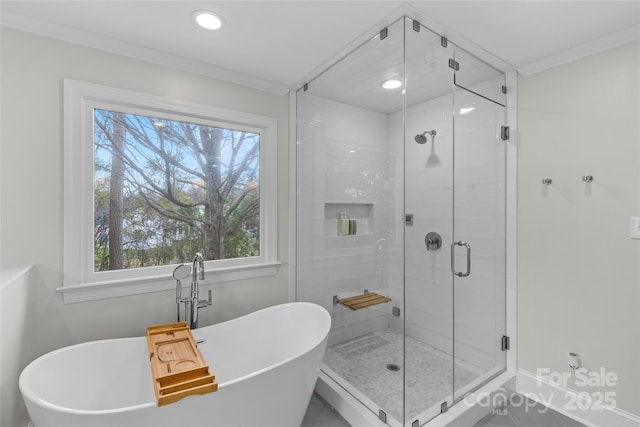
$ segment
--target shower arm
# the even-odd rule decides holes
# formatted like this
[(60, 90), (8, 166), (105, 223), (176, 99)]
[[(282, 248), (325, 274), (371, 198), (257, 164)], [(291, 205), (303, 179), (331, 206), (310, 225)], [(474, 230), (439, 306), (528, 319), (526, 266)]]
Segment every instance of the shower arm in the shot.
[(430, 130), (425, 131), (421, 134), (416, 135), (414, 139), (419, 144), (424, 144), (428, 141), (426, 135), (429, 134), (432, 138), (432, 143), (434, 142), (436, 134), (437, 134), (436, 129), (428, 131)]

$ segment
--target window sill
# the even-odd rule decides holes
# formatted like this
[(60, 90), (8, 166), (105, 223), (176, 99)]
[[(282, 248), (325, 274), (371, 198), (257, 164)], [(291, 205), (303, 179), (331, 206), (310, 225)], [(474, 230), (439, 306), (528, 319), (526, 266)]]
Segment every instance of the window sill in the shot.
[[(57, 290), (63, 294), (64, 303), (69, 304), (148, 293), (175, 289), (176, 284), (174, 279), (170, 276), (163, 275), (138, 279), (131, 279), (88, 284), (70, 285), (58, 287)], [(274, 262), (248, 266), (221, 268), (205, 271), (206, 278), (199, 284), (206, 285), (230, 281), (255, 278), (275, 275), (281, 262)], [(187, 287), (188, 281), (185, 281)]]

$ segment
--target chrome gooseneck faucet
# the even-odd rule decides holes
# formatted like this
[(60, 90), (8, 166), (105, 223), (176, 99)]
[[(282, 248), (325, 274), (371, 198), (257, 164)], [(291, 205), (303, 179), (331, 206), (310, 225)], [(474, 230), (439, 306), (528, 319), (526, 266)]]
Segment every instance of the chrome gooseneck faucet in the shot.
[(191, 294), (189, 303), (190, 307), (190, 328), (195, 330), (198, 326), (198, 309), (211, 305), (212, 305), (212, 297), (211, 290), (208, 291), (208, 300), (199, 300), (199, 287), (198, 280), (205, 280), (204, 264), (204, 260), (201, 253), (196, 253), (196, 254), (193, 260), (192, 270)]
[[(189, 314), (189, 320), (190, 328), (194, 329), (198, 327), (198, 310), (206, 306), (212, 305), (212, 290), (208, 291), (208, 300), (199, 300), (199, 285), (198, 280), (204, 280), (204, 261), (201, 253), (196, 253), (193, 262), (192, 268), (185, 264), (180, 264), (174, 269), (173, 276), (176, 281), (176, 293), (177, 321), (180, 322), (180, 306), (183, 302), (184, 306), (185, 321)], [(190, 297), (182, 298), (182, 279), (186, 278), (192, 272), (191, 292)]]

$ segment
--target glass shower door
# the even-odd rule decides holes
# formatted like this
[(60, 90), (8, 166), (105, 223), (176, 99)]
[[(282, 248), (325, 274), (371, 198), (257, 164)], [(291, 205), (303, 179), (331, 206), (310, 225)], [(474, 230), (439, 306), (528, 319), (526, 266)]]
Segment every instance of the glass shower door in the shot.
[(409, 219), (405, 225), (405, 426), (422, 425), (453, 404), (453, 282), (450, 266), (449, 246), (453, 237), (453, 181), (454, 141), (452, 117), (452, 101), (453, 71), (447, 63), (453, 56), (451, 45), (444, 47), (440, 36), (421, 26), (414, 27), (413, 22), (408, 19), (405, 32), (406, 42), (405, 176), (405, 211)]
[(503, 140), (502, 126), (506, 125), (504, 75), (461, 49), (455, 49), (456, 63), (453, 112), (455, 141), (454, 164), (454, 234), (451, 248), (454, 298), (454, 400), (459, 401), (467, 394), (504, 370), (506, 366), (506, 358), (501, 346), (506, 327), (506, 191), (506, 147), (507, 141)]

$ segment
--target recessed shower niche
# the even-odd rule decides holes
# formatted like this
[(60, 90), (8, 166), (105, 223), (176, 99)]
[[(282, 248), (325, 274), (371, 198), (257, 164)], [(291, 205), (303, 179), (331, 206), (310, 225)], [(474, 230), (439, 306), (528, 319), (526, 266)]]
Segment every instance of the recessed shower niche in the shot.
[[(295, 279), (297, 300), (322, 304), (332, 315), (332, 328), (320, 379), (339, 393), (348, 393), (364, 412), (391, 426), (420, 426), (462, 401), (466, 396), (506, 370), (506, 353), (500, 345), (506, 333), (506, 142), (501, 137), (506, 121), (506, 75), (407, 16), (377, 32), (296, 91), (296, 206)], [(334, 303), (334, 295), (341, 299), (367, 292), (375, 292), (391, 301), (355, 310)], [(339, 236), (337, 223), (341, 211), (357, 220), (357, 235)], [(426, 251), (425, 235), (437, 229), (443, 246)], [(386, 90), (383, 83), (393, 78), (402, 84)], [(413, 213), (413, 225), (406, 226), (405, 213)]]
[(355, 232), (348, 233), (339, 237), (348, 237), (368, 235), (372, 235), (374, 218), (374, 205), (371, 203), (324, 203), (324, 223), (326, 236), (339, 236), (338, 231), (338, 222), (341, 213), (345, 213), (348, 220), (355, 220), (356, 225)]

